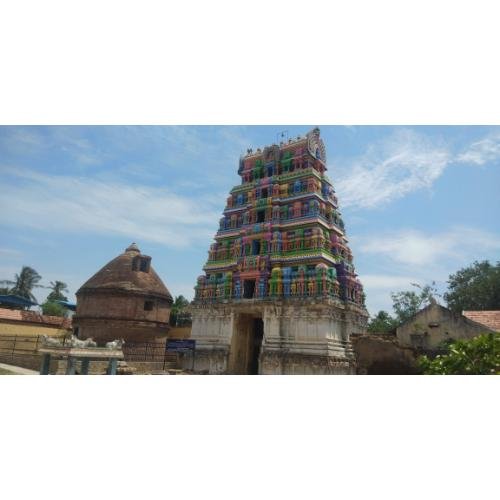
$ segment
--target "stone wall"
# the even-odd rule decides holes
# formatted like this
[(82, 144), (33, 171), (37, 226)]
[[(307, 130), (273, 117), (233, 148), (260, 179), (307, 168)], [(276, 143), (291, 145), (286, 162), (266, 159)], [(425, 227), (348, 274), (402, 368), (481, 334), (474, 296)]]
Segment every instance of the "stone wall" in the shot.
[[(101, 344), (119, 338), (138, 342), (153, 341), (159, 337), (166, 337), (169, 330), (170, 304), (167, 299), (141, 294), (131, 294), (116, 292), (111, 292), (99, 290), (92, 293), (83, 292), (79, 293), (78, 298), (77, 314), (73, 316), (73, 327), (78, 329), (78, 337), (83, 338), (93, 338)], [(145, 302), (150, 302), (151, 311), (145, 309)]]
[(152, 342), (158, 339), (165, 339), (169, 330), (168, 324), (143, 321), (138, 321), (122, 319), (102, 318), (84, 318), (80, 317), (72, 323), (78, 330), (78, 336), (83, 339), (88, 338), (92, 338), (102, 345), (106, 342), (122, 338), (126, 341), (141, 342)]
[[(42, 361), (42, 356), (36, 353), (30, 354), (21, 354), (17, 353), (11, 354), (0, 353), (0, 362), (12, 365), (37, 371), (39, 373)], [(58, 370), (60, 363), (56, 360), (51, 360), (50, 369), (50, 374), (55, 374)]]
[(40, 335), (57, 336), (62, 335), (68, 331), (66, 329), (62, 329), (57, 326), (53, 326), (39, 323), (24, 323), (17, 321), (12, 321), (0, 320), (0, 336), (28, 336), (35, 337)]
[[(165, 323), (168, 323), (170, 314), (170, 304), (166, 299), (140, 294), (103, 293), (101, 291), (92, 293), (80, 293), (78, 297), (78, 305), (77, 314), (74, 318), (82, 317), (127, 319), (141, 321), (141, 320)], [(152, 310), (144, 310), (145, 301), (152, 302)]]
[(186, 326), (184, 327), (171, 327), (168, 333), (168, 338), (177, 339), (186, 339), (190, 338), (191, 334), (191, 326)]
[(364, 334), (362, 335), (352, 335), (351, 340), (356, 360), (356, 373), (363, 375), (396, 375), (415, 374), (419, 373), (416, 361), (418, 357), (418, 351), (409, 347), (399, 346), (396, 336), (389, 334)]

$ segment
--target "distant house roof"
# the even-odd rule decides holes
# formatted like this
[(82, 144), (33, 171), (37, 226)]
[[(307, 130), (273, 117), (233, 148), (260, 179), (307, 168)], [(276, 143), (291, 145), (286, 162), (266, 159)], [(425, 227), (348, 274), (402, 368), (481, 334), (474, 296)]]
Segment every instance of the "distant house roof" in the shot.
[(487, 329), (486, 331), (500, 331), (500, 327), (499, 325), (496, 329), (488, 324), (483, 320), (479, 321), (478, 317), (469, 316), (468, 313), (475, 314), (491, 313), (496, 315), (498, 326), (500, 323), (500, 311), (465, 311), (461, 314), (453, 311), (439, 304), (434, 299), (431, 303), (418, 311), (411, 317), (397, 328), (397, 334), (405, 325), (413, 323), (416, 319), (428, 310), (432, 308), (437, 308), (441, 310), (442, 314), (446, 314), (464, 322), (470, 326), (483, 327)]
[(463, 311), (463, 315), (471, 320), (483, 325), (495, 331), (500, 332), (500, 310), (496, 310), (492, 311)]
[(37, 303), (23, 297), (15, 295), (0, 295), (0, 304), (17, 307), (30, 307), (38, 304)]
[(49, 326), (55, 326), (64, 329), (71, 329), (72, 323), (71, 319), (62, 317), (54, 316), (42, 315), (33, 311), (13, 310), (12, 309), (0, 308), (0, 321), (16, 321), (26, 323), (32, 323)]

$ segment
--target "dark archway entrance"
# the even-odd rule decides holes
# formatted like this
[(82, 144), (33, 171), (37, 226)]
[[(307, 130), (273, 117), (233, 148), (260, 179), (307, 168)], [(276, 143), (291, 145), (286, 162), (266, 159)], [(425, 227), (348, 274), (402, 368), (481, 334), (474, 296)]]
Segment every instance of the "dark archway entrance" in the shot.
[(255, 288), (256, 280), (254, 279), (246, 279), (245, 281), (244, 279), (244, 284), (243, 288), (244, 288), (243, 292), (243, 297), (246, 299), (250, 299), (254, 297)]
[(259, 360), (264, 334), (264, 326), (262, 318), (251, 314), (239, 314), (235, 320), (235, 325), (232, 338), (229, 365), (229, 373), (234, 374), (259, 374)]
[(250, 351), (249, 356), (249, 374), (255, 375), (259, 374), (259, 357), (262, 344), (263, 337), (264, 331), (264, 327), (262, 318), (253, 318), (253, 333), (251, 341)]

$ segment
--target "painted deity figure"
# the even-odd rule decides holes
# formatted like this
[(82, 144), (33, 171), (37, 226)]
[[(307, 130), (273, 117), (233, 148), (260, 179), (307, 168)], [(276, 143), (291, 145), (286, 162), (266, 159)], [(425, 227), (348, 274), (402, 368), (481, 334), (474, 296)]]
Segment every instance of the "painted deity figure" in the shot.
[(259, 297), (265, 297), (266, 293), (266, 286), (265, 279), (263, 278), (261, 278), (259, 282)]
[(283, 271), (283, 293), (286, 297), (290, 296), (291, 290), (291, 269), (288, 267), (284, 268), (283, 267), (282, 273)]
[(313, 279), (311, 277), (308, 281), (308, 294), (309, 296), (313, 296), (315, 293), (315, 284)]
[(241, 287), (240, 280), (236, 280), (235, 282), (234, 291), (234, 295), (236, 298), (240, 298), (241, 296)]
[(259, 269), (262, 271), (264, 271), (266, 267), (266, 261), (265, 257), (259, 257)]
[(240, 253), (240, 249), (241, 247), (240, 242), (238, 239), (234, 241), (232, 249), (232, 256), (235, 257), (239, 257)]

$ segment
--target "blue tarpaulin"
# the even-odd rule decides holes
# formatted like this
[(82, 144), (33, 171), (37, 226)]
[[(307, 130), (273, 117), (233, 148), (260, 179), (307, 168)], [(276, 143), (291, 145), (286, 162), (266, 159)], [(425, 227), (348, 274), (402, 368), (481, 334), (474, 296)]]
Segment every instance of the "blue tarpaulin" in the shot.
[(55, 302), (70, 310), (75, 311), (76, 311), (76, 304), (65, 301), (56, 300)]
[(39, 304), (23, 297), (18, 296), (14, 295), (0, 295), (0, 305), (4, 305), (12, 307), (29, 307), (34, 306)]

